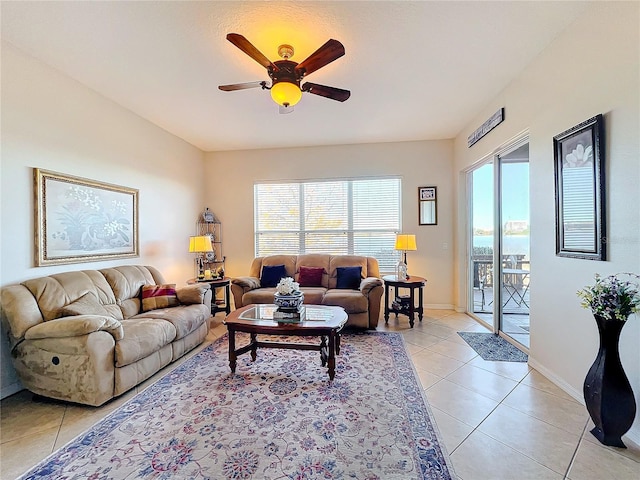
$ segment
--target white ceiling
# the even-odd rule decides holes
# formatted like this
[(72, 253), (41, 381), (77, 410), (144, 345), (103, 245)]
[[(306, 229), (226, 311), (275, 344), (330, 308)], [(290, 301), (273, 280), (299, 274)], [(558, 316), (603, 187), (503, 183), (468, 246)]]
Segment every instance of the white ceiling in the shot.
[[(50, 65), (137, 114), (203, 150), (208, 151), (439, 139), (453, 137), (585, 9), (588, 2), (512, 1), (279, 2), (190, 1), (106, 2), (1, 2), (2, 38), (28, 54)], [(218, 91), (217, 85), (269, 79), (264, 68), (224, 39), (228, 32), (241, 33), (272, 61), (278, 60), (277, 46), (287, 42), (295, 47), (294, 61), (300, 62), (331, 37), (344, 44), (347, 55), (307, 77), (309, 81), (351, 90), (351, 98), (342, 103), (306, 93), (291, 115), (280, 115), (268, 92), (258, 88), (232, 92)]]

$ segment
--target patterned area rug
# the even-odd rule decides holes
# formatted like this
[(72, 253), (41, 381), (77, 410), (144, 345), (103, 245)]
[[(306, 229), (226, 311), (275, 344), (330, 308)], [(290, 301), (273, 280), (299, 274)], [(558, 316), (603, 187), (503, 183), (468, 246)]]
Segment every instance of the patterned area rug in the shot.
[[(161, 379), (21, 477), (25, 479), (50, 478), (107, 480), (112, 479), (324, 479), (450, 479), (456, 478), (400, 333), (343, 334), (334, 382), (329, 381), (326, 368), (320, 367), (319, 352), (265, 349), (259, 350), (256, 362), (251, 362), (249, 354), (240, 355), (235, 376), (229, 372), (226, 335)], [(247, 342), (245, 335), (237, 345)]]
[(491, 333), (457, 332), (485, 361), (491, 361), (527, 362), (529, 356), (501, 337)]

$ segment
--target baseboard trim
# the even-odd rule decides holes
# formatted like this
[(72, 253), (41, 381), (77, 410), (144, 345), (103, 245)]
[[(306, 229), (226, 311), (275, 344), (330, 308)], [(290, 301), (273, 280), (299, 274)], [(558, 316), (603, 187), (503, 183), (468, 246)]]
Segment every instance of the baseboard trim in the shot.
[(528, 364), (536, 370), (570, 396), (583, 405), (585, 404), (582, 392), (577, 390), (565, 381), (556, 375), (555, 373), (544, 366), (534, 358), (529, 356)]
[(4, 385), (0, 391), (0, 399), (3, 399), (12, 395), (24, 389), (24, 387), (19, 383), (21, 382), (16, 382), (9, 385), (5, 386)]
[(424, 304), (423, 307), (424, 309), (441, 310), (453, 310), (454, 308), (452, 304)]
[(631, 447), (636, 450), (640, 450), (640, 431), (631, 431), (631, 430), (624, 435), (624, 441), (628, 448)]

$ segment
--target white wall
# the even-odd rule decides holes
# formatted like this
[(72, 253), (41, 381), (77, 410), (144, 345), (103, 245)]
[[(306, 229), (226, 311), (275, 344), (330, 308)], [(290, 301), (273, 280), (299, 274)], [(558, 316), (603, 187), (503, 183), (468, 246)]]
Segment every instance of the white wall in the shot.
[[(403, 202), (403, 232), (416, 234), (418, 251), (408, 253), (409, 272), (428, 279), (425, 291), (425, 304), (432, 307), (452, 308), (453, 302), (453, 252), (452, 247), (453, 231), (452, 144), (450, 140), (435, 141), (390, 143), (207, 153), (206, 158), (205, 176), (210, 179), (212, 188), (207, 191), (207, 203), (223, 223), (223, 238), (227, 272), (232, 276), (246, 275), (255, 251), (254, 236), (253, 186), (255, 182), (267, 180), (316, 179), (398, 175), (402, 176)], [(438, 226), (418, 226), (418, 186), (438, 186)]]
[[(117, 105), (84, 86), (20, 52), (9, 44), (2, 43), (2, 123), (0, 269), (0, 285), (18, 283), (26, 279), (71, 270), (94, 269), (125, 264), (144, 264), (157, 266), (169, 281), (182, 284), (193, 275), (193, 260), (188, 253), (188, 236), (194, 233), (197, 216), (203, 209), (203, 155), (201, 151)], [(139, 224), (140, 258), (44, 267), (33, 267), (34, 210), (32, 170), (36, 167), (139, 189)], [(12, 367), (5, 336), (2, 334), (1, 369), (0, 383), (2, 397), (21, 389)]]
[[(590, 5), (587, 11), (552, 43), (509, 87), (493, 100), (455, 140), (455, 168), (458, 173), (521, 131), (528, 129), (530, 133), (531, 253), (531, 347), (530, 363), (578, 399), (582, 401), (582, 385), (587, 371), (596, 356), (598, 341), (597, 328), (590, 312), (580, 308), (576, 290), (593, 283), (594, 273), (640, 272), (640, 116), (639, 27), (640, 5), (636, 2), (598, 2)], [(606, 262), (555, 257), (555, 218), (554, 203), (553, 136), (599, 113), (605, 116), (605, 146), (607, 241), (608, 254)], [(636, 402), (640, 401), (640, 317), (631, 318), (623, 330), (620, 345), (622, 362), (635, 392)], [(458, 180), (456, 238), (460, 240), (456, 247), (456, 299), (458, 306), (464, 307), (465, 290), (464, 277), (465, 199), (463, 183)], [(499, 107), (505, 107), (505, 121), (469, 150), (466, 143), (467, 136)], [(640, 444), (640, 409), (629, 435), (636, 444)]]

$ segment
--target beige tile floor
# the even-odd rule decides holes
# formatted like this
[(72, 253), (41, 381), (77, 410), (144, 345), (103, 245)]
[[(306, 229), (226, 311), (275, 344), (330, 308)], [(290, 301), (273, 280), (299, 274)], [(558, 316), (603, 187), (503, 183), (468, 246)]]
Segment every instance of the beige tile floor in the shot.
[[(378, 330), (402, 332), (459, 480), (520, 480), (559, 479), (582, 480), (640, 480), (640, 449), (630, 448), (626, 450), (603, 447), (589, 433), (592, 424), (584, 407), (524, 363), (488, 362), (483, 360), (457, 335), (457, 331), (485, 331), (483, 327), (465, 315), (449, 311), (430, 310), (422, 322), (417, 322), (411, 330), (405, 316), (391, 317), (388, 327), (381, 320)], [(13, 479), (82, 432), (172, 369), (224, 334), (226, 330), (220, 323), (222, 316), (215, 318), (205, 344), (123, 396), (99, 408), (53, 403), (34, 403), (30, 394), (24, 390), (0, 402), (0, 480)]]

